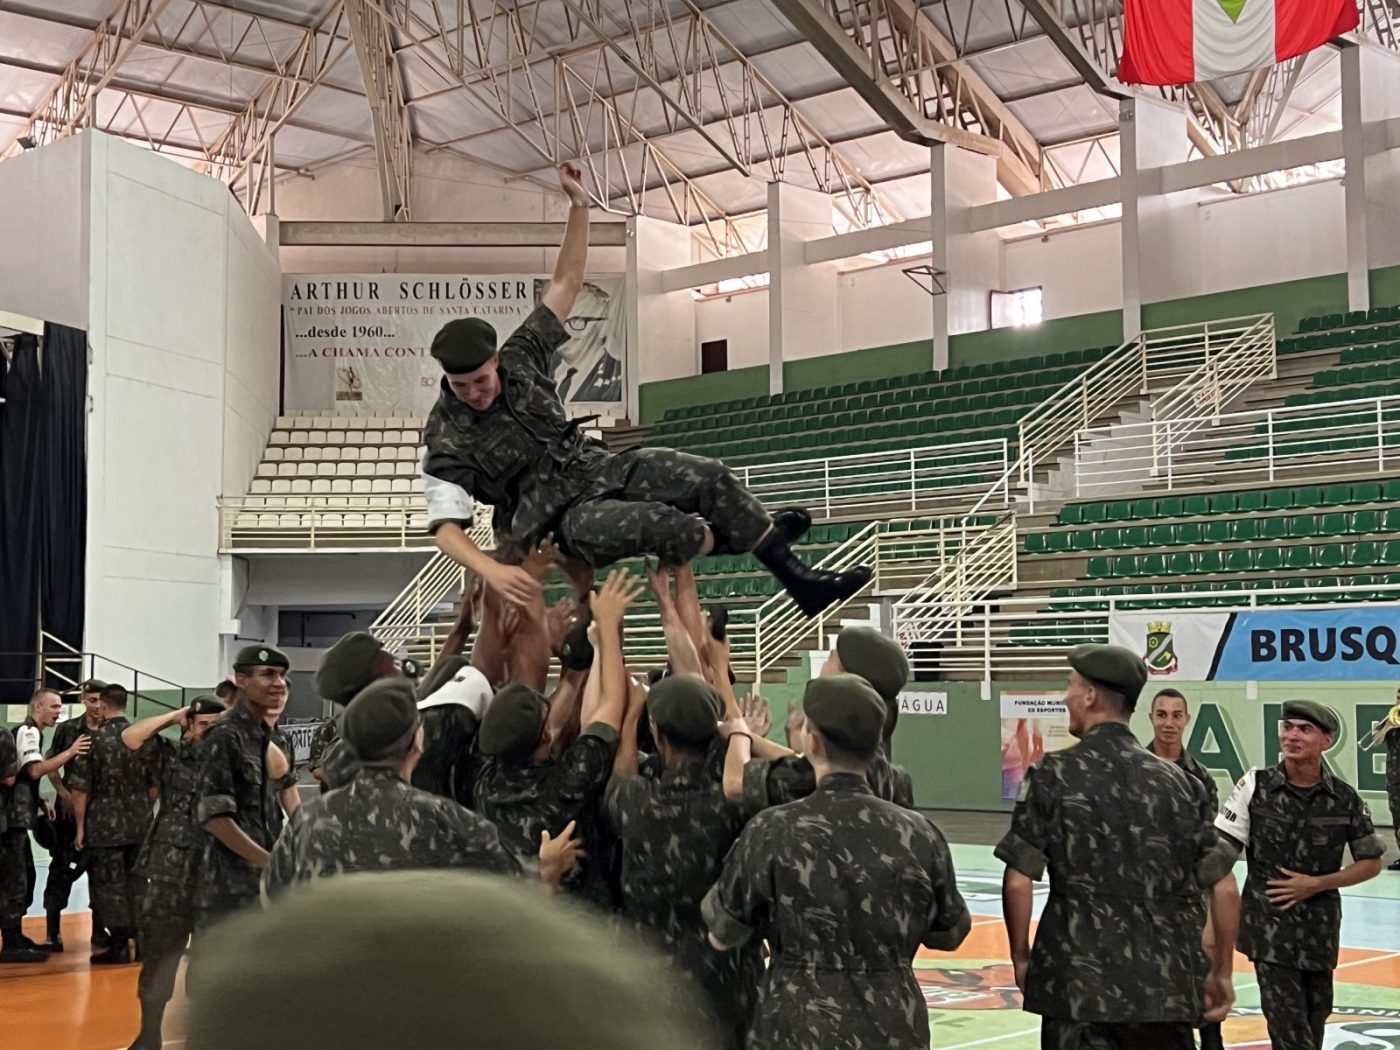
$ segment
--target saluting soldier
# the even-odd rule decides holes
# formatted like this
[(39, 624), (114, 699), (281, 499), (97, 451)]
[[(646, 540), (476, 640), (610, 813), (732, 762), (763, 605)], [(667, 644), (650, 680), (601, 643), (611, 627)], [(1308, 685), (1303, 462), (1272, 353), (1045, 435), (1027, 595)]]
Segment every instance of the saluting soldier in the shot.
[[(1367, 807), (1356, 791), (1327, 768), (1322, 757), (1340, 730), (1339, 717), (1328, 707), (1315, 701), (1295, 700), (1284, 703), (1278, 736), (1283, 759), (1277, 766), (1251, 769), (1238, 783), (1215, 822), (1237, 855), (1240, 849), (1247, 851), (1248, 867), (1239, 947), (1254, 963), (1262, 1008), (1274, 1050), (1321, 1050), (1333, 1001), (1333, 973), (1338, 961), (1342, 903), (1339, 890), (1374, 877), (1380, 872), (1384, 849)], [(1343, 852), (1349, 848), (1354, 862), (1343, 867)]]
[(91, 958), (92, 964), (125, 964), (131, 961), (129, 941), (137, 937), (143, 882), (135, 867), (151, 820), (151, 788), (154, 784), (153, 749), (147, 747), (135, 753), (124, 745), (122, 734), (130, 724), (125, 715), (129, 691), (121, 684), (109, 684), (101, 691), (100, 708), (103, 725), (93, 739), (90, 752), (76, 760), (70, 781), (77, 827), (75, 846), (90, 852), (88, 872), (93, 903), (107, 925), (110, 941), (107, 949)]
[[(732, 952), (716, 953), (708, 944), (700, 903), (719, 875), (721, 863), (744, 825), (743, 810), (726, 800), (711, 756), (723, 702), (711, 685), (697, 678), (683, 675), (663, 678), (646, 695), (639, 689), (632, 695), (645, 701), (630, 705), (615, 766), (605, 794), (605, 814), (621, 845), (621, 911), (634, 927), (662, 949), (706, 991), (711, 1016), (731, 1047), (741, 1047), (762, 967), (761, 945), (753, 941)], [(652, 736), (664, 764), (658, 777), (642, 777), (637, 770), (636, 730), (643, 712), (649, 718)]]
[[(1078, 746), (1046, 755), (1032, 766), (1023, 780), (1009, 830), (994, 852), (1005, 864), (1003, 907), (1015, 974), (1027, 1011), (1041, 1015), (1043, 1050), (1193, 1050), (1196, 1023), (1222, 1020), (1233, 998), (1231, 963), (1240, 906), (1229, 851), (1222, 848), (1206, 817), (1204, 788), (1175, 765), (1154, 757), (1133, 738), (1128, 722), (1148, 675), (1141, 657), (1119, 646), (1083, 645), (1071, 650), (1065, 704)], [(1029, 940), (1033, 885), (1049, 870), (1050, 892), (1032, 947)], [(1201, 942), (1205, 916), (1201, 893), (1210, 890), (1215, 952), (1208, 977)]]
[(249, 645), (238, 651), (233, 667), (237, 692), (233, 705), (206, 733), (204, 758), (198, 776), (195, 820), (207, 834), (200, 842), (195, 897), (195, 924), (197, 930), (258, 900), (260, 877), (285, 820), (280, 795), (284, 785), (269, 769), (272, 748), (279, 748), (284, 759), (291, 753), (289, 743), (273, 726), (287, 703), (289, 660), (284, 653), (268, 645)]
[[(74, 817), (70, 784), (72, 768), (69, 763), (60, 771), (48, 775), (55, 792), (54, 844), (43, 899), (46, 916), (46, 940), (42, 946), (52, 952), (62, 952), (61, 915), (68, 906), (73, 885), (87, 870), (88, 854), (75, 848), (76, 824)], [(60, 722), (55, 727), (48, 754), (51, 759), (70, 749), (81, 736), (90, 740), (101, 727), (100, 694), (106, 683), (92, 678), (78, 686), (83, 713)], [(95, 908), (92, 913), (93, 947), (106, 948), (107, 944), (104, 920)]]
[[(195, 821), (196, 792), (205, 734), (227, 708), (213, 696), (198, 696), (187, 707), (130, 724), (121, 732), (124, 745), (135, 752), (154, 746), (158, 769), (159, 807), (141, 848), (135, 872), (146, 881), (139, 914), (141, 964), (137, 993), (141, 1009), (141, 1029), (130, 1050), (161, 1050), (163, 1014), (172, 996), (179, 965), (194, 929), (192, 850), (202, 833)], [(159, 734), (170, 726), (182, 729), (178, 744)]]
[(712, 945), (726, 951), (765, 937), (774, 954), (762, 981), (746, 1045), (773, 1050), (824, 1050), (836, 1044), (854, 1050), (925, 1050), (929, 1045), (928, 1009), (911, 965), (919, 945), (953, 951), (970, 932), (970, 917), (958, 889), (947, 843), (935, 825), (924, 816), (874, 796), (864, 775), (880, 745), (886, 710), (883, 700), (864, 679), (847, 673), (812, 679), (803, 695), (818, 789), (798, 802), (765, 810), (751, 820), (726, 858), (720, 877), (701, 905)]
[[(412, 683), (402, 677), (376, 680), (348, 704), (342, 722), (342, 742), (356, 759), (357, 772), (349, 785), (333, 790), (307, 804), (292, 817), (276, 843), (262, 883), (269, 897), (276, 898), (298, 883), (348, 872), (435, 868), (467, 868), (502, 874), (518, 874), (521, 866), (501, 844), (495, 825), (450, 800), (415, 788), (408, 782), (423, 753), (423, 730)], [(541, 878), (555, 886), (573, 863), (576, 849), (567, 832), (553, 840), (547, 836), (539, 849)]]
[(868, 567), (833, 573), (808, 567), (791, 551), (792, 534), (775, 524), (765, 508), (721, 462), (661, 448), (634, 449), (616, 456), (568, 420), (551, 372), (554, 354), (569, 337), (565, 325), (584, 280), (589, 222), (587, 195), (572, 165), (560, 168), (561, 185), (572, 205), (556, 268), (541, 303), (498, 349), (496, 330), (480, 318), (453, 319), (435, 335), (430, 351), (445, 371), (440, 395), (424, 428), (424, 478), (430, 528), (442, 552), (482, 577), (495, 592), (524, 607), (541, 596), (541, 584), (522, 567), (498, 562), (479, 549), (467, 534), (478, 500), (493, 507), (498, 545), (530, 550), (552, 532), (563, 554), (596, 570), (634, 555), (651, 554), (670, 565), (686, 564), (699, 555), (751, 552), (771, 571), (809, 616), (853, 595), (871, 579)]

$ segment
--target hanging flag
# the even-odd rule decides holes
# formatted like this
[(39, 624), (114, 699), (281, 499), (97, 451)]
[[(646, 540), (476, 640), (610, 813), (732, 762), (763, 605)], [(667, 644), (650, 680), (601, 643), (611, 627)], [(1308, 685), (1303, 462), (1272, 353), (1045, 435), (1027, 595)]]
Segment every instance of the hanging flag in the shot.
[(1183, 84), (1243, 73), (1303, 54), (1358, 26), (1359, 16), (1356, 0), (1125, 0), (1124, 45), (1117, 76), (1121, 82), (1161, 85)]

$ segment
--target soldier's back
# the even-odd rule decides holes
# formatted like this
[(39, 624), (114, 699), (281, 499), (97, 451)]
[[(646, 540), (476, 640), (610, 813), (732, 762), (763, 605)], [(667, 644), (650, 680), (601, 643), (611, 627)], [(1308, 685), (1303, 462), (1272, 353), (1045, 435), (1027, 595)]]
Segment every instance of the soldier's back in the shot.
[(127, 748), (122, 739), (122, 732), (130, 723), (123, 717), (106, 721), (94, 736), (89, 754), (89, 799), (85, 824), (87, 844), (98, 848), (140, 844), (148, 830), (151, 813), (150, 789), (156, 782), (151, 762), (156, 750), (150, 741), (137, 752)]

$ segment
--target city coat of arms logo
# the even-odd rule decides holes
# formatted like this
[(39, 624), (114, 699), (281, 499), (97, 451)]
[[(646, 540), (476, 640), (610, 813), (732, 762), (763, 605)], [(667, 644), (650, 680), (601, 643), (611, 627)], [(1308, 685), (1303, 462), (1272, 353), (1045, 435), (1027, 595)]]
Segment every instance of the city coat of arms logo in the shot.
[(1171, 622), (1162, 621), (1149, 624), (1146, 641), (1146, 651), (1143, 658), (1150, 676), (1167, 676), (1177, 673), (1179, 661), (1174, 649), (1174, 642)]

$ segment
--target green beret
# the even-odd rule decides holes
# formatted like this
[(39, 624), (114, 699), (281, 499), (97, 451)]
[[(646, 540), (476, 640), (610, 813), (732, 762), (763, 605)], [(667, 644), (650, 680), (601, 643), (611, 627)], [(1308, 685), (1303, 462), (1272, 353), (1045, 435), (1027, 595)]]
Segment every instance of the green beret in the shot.
[(1340, 721), (1338, 715), (1329, 707), (1316, 701), (1306, 700), (1291, 700), (1283, 702), (1282, 711), (1282, 718), (1304, 719), (1335, 738), (1340, 730)]
[(1135, 704), (1148, 679), (1146, 666), (1141, 657), (1125, 647), (1099, 644), (1082, 644), (1072, 649), (1068, 656), (1068, 661), (1073, 669), (1085, 678), (1109, 688), (1123, 695), (1131, 708)]
[(804, 692), (803, 709), (809, 722), (828, 740), (842, 747), (859, 752), (872, 750), (880, 743), (886, 716), (886, 704), (879, 694), (864, 678), (849, 672), (818, 677), (809, 681)]
[(191, 716), (200, 716), (212, 714), (220, 714), (226, 711), (228, 707), (220, 700), (210, 695), (202, 695), (197, 697), (189, 703), (188, 708)]
[(100, 693), (108, 684), (96, 679), (89, 679), (79, 686), (79, 694)]
[(355, 696), (344, 712), (341, 722), (341, 737), (356, 757), (365, 762), (397, 757), (406, 750), (404, 746), (420, 723), (412, 682), (404, 678), (392, 677), (375, 680)]
[(238, 652), (233, 662), (234, 667), (268, 666), (288, 670), (290, 665), (288, 657), (281, 651), (264, 643), (242, 647)]
[(647, 713), (654, 725), (671, 741), (683, 747), (705, 748), (717, 733), (723, 706), (717, 693), (708, 683), (689, 675), (673, 675), (658, 682), (649, 692), (646, 703)]
[(461, 318), (450, 321), (439, 330), (432, 341), (430, 352), (447, 374), (463, 374), (472, 372), (488, 362), (497, 351), (497, 336), (494, 327), (481, 318)]
[(358, 693), (374, 680), (374, 664), (383, 647), (382, 643), (368, 632), (358, 631), (345, 634), (324, 654), (316, 676), (316, 689), (322, 698), (346, 705)]
[[(556, 1050), (565, 1031), (570, 1050), (652, 1050), (659, 1047), (714, 1050), (719, 1044), (697, 1016), (696, 996), (683, 989), (660, 957), (602, 919), (549, 898), (525, 880), (456, 871), (399, 871), (340, 875), (288, 890), (269, 909), (247, 908), (209, 930), (192, 951), (215, 993), (192, 997), (188, 1018), (189, 1050), (236, 1050), (283, 1046), (381, 1050), (386, 1046), (441, 1048), (463, 1045), (465, 1031), (472, 1046)], [(386, 974), (413, 974), (386, 993)]]
[(514, 756), (531, 751), (538, 744), (548, 706), (544, 696), (521, 682), (509, 682), (497, 692), (485, 712), (478, 735), (478, 743), (481, 753), (490, 756)]
[(836, 649), (842, 668), (846, 671), (866, 679), (886, 701), (893, 701), (909, 680), (910, 668), (907, 655), (897, 641), (870, 627), (853, 626), (844, 628), (837, 636)]

